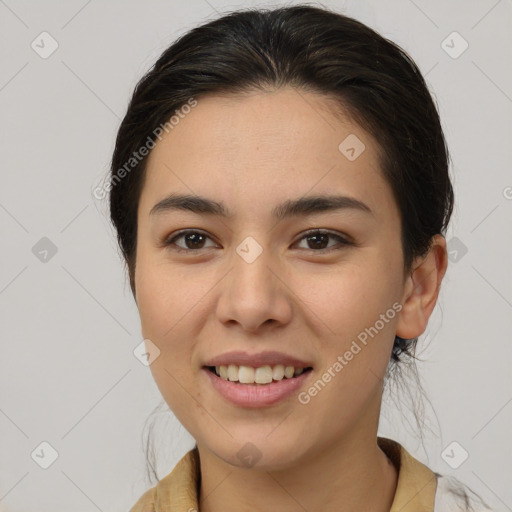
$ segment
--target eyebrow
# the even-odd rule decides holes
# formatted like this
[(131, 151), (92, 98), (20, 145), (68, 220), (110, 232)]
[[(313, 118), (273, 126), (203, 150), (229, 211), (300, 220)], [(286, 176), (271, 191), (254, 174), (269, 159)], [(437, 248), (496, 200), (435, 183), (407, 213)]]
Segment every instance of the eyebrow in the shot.
[[(316, 195), (314, 196), (308, 196), (293, 200), (288, 200), (278, 205), (272, 209), (271, 214), (275, 219), (280, 220), (290, 217), (303, 216), (319, 213), (345, 209), (349, 209), (363, 212), (369, 214), (374, 215), (370, 207), (363, 202), (353, 197), (338, 195)], [(198, 214), (202, 214), (220, 216), (226, 218), (232, 218), (233, 214), (229, 211), (223, 203), (199, 196), (178, 194), (171, 194), (154, 205), (149, 214), (150, 216), (170, 211), (189, 211)]]

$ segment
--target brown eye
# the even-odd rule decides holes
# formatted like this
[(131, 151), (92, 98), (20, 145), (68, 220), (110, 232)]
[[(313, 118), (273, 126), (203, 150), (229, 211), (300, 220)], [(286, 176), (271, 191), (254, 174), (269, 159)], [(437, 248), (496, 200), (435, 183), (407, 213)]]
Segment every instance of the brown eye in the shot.
[[(341, 249), (345, 246), (354, 244), (338, 234), (323, 230), (318, 229), (306, 233), (298, 242), (306, 241), (307, 247), (302, 248), (308, 250), (315, 252), (329, 252), (333, 250)], [(180, 252), (192, 252), (214, 246), (215, 248), (215, 244), (208, 246), (205, 245), (211, 238), (204, 233), (196, 230), (186, 230), (174, 235), (165, 241), (164, 245), (169, 247), (173, 250)], [(337, 243), (330, 244), (332, 239)], [(178, 244), (176, 241), (183, 240)]]
[[(336, 245), (343, 246), (352, 244), (344, 238), (337, 234), (328, 231), (320, 230), (316, 230), (308, 232), (299, 241), (306, 240), (307, 245), (306, 250), (311, 250), (315, 252), (322, 252), (320, 251), (328, 252), (332, 249), (336, 249)], [(333, 239), (337, 240), (337, 244), (331, 245), (329, 248), (329, 239)]]
[[(189, 231), (184, 231), (172, 237), (165, 242), (165, 246), (175, 246), (174, 249), (178, 251), (192, 251), (205, 248), (205, 241), (210, 238), (204, 234), (198, 231), (192, 230), (187, 230)], [(176, 241), (182, 239), (183, 239), (184, 246), (176, 244)]]

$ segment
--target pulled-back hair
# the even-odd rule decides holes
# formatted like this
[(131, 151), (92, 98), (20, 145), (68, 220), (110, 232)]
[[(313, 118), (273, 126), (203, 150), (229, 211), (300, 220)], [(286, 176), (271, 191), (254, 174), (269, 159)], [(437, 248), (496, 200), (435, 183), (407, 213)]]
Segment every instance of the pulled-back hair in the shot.
[[(414, 258), (428, 253), (434, 234), (445, 234), (453, 208), (454, 196), (449, 174), (449, 156), (437, 108), (419, 69), (405, 51), (367, 26), (347, 16), (319, 7), (298, 5), (273, 9), (252, 9), (233, 12), (190, 30), (168, 47), (136, 86), (125, 116), (119, 128), (110, 169), (110, 215), (117, 232), (118, 242), (129, 273), (131, 290), (135, 295), (135, 279), (138, 205), (145, 177), (147, 155), (126, 171), (126, 164), (141, 147), (155, 142), (159, 127), (166, 124), (177, 110), (204, 95), (224, 95), (273, 90), (286, 86), (322, 94), (333, 101), (333, 113), (341, 113), (358, 124), (375, 138), (379, 152), (380, 171), (390, 186), (400, 213), (402, 246), (404, 258), (404, 273), (410, 272)], [(417, 339), (407, 340), (396, 337), (389, 366), (398, 366), (402, 355), (414, 357)], [(119, 179), (119, 171), (124, 168), (123, 178)]]

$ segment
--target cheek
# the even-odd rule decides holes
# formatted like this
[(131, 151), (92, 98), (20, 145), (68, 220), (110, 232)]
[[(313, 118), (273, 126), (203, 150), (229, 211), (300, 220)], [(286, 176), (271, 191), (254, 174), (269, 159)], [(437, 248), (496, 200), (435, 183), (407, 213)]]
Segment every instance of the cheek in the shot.
[(137, 304), (144, 336), (161, 340), (167, 339), (173, 336), (174, 326), (179, 326), (180, 318), (186, 320), (186, 312), (191, 309), (191, 303), (197, 302), (199, 293), (196, 289), (194, 284), (186, 279), (180, 269), (174, 269), (160, 257), (153, 256), (142, 253), (137, 265), (135, 278), (137, 294)]
[[(137, 304), (141, 323), (142, 335), (156, 344), (160, 351), (159, 355), (150, 366), (153, 378), (163, 398), (170, 408), (181, 416), (190, 412), (190, 397), (183, 389), (192, 390), (190, 367), (191, 352), (193, 348), (190, 342), (189, 320), (193, 311), (188, 301), (193, 301), (195, 297), (189, 296), (180, 288), (185, 283), (174, 270), (170, 271), (169, 266), (148, 257), (139, 258), (136, 275)], [(187, 290), (194, 287), (190, 285)]]
[(154, 376), (171, 388), (178, 384), (170, 378), (168, 372), (183, 382), (190, 379), (190, 370), (197, 336), (202, 328), (207, 302), (205, 298), (211, 285), (207, 276), (198, 274), (197, 269), (173, 266), (161, 255), (143, 254), (138, 262), (136, 273), (137, 304), (141, 323), (142, 335), (155, 343), (160, 350), (160, 355), (151, 366)]
[(378, 319), (380, 314), (390, 308), (398, 295), (397, 281), (393, 276), (394, 270), (389, 266), (381, 265), (376, 261), (366, 263), (362, 261), (359, 263), (345, 266), (338, 271), (331, 271), (329, 275), (319, 278), (318, 274), (305, 288), (303, 293), (312, 310), (317, 313), (334, 332), (344, 337), (372, 324)]
[[(369, 403), (377, 399), (382, 385), (382, 379), (388, 366), (394, 335), (394, 326), (397, 316), (393, 306), (395, 290), (390, 273), (386, 274), (381, 266), (362, 264), (349, 266), (328, 278), (316, 282), (315, 292), (309, 295), (309, 309), (321, 319), (323, 333), (318, 332), (319, 350), (322, 354), (322, 367), (319, 378), (325, 385), (320, 382), (316, 388), (322, 390), (312, 402), (316, 413), (321, 419), (318, 428), (322, 428), (322, 421), (336, 432), (341, 426), (328, 416), (322, 417), (323, 411), (339, 410), (339, 421), (350, 423), (355, 416), (365, 414)], [(314, 395), (316, 389), (310, 389)]]
[(395, 327), (398, 316), (397, 310), (399, 294), (399, 264), (376, 252), (368, 251), (367, 257), (358, 259), (357, 263), (347, 265), (337, 271), (308, 282), (309, 293), (302, 292), (308, 299), (308, 307), (321, 321), (323, 334), (317, 333), (322, 345), (317, 348), (325, 354), (323, 364), (326, 370), (332, 366), (340, 355), (344, 360), (342, 372), (338, 372), (338, 385), (344, 382), (342, 387), (361, 393), (364, 388), (369, 392), (373, 385), (377, 384), (378, 378), (369, 379), (372, 373), (376, 376), (382, 376), (388, 364), (395, 333)]
[(168, 315), (173, 313), (168, 305), (173, 302), (173, 298), (170, 294), (170, 288), (164, 286), (161, 280), (157, 278), (157, 272), (149, 270), (142, 270), (136, 280), (137, 298), (137, 304), (141, 322), (143, 337), (160, 339), (165, 331), (164, 320), (166, 324), (170, 320)]

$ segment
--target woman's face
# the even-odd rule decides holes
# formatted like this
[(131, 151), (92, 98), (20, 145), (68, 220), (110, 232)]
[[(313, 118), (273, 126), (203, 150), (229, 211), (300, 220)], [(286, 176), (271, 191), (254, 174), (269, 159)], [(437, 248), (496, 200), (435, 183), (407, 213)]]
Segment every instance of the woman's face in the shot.
[[(202, 448), (232, 464), (244, 466), (243, 454), (255, 455), (265, 467), (285, 468), (337, 443), (376, 433), (383, 379), (390, 356), (405, 291), (399, 212), (391, 190), (380, 173), (375, 142), (359, 126), (332, 114), (333, 104), (313, 93), (286, 88), (275, 92), (259, 92), (244, 96), (204, 97), (156, 145), (149, 157), (146, 177), (139, 204), (135, 283), (143, 335), (161, 351), (150, 367), (160, 391), (178, 419)], [(268, 384), (232, 383), (214, 375), (204, 366), (213, 359), (234, 351), (244, 352), (248, 358), (238, 360), (244, 367), (277, 366), (279, 358), (294, 357), (313, 369), (298, 377)], [(170, 195), (191, 195), (223, 206), (226, 216), (201, 208), (153, 207)], [(286, 205), (312, 197), (343, 196), (362, 202), (366, 207), (342, 204), (330, 209), (321, 201), (307, 211), (299, 207), (290, 210)], [(250, 364), (264, 352), (278, 352), (276, 358)], [(223, 394), (215, 383), (222, 383), (232, 398)], [(306, 233), (314, 228), (329, 232), (315, 235)], [(177, 237), (183, 229), (195, 232)], [(258, 376), (268, 376), (268, 370), (259, 370)]]

